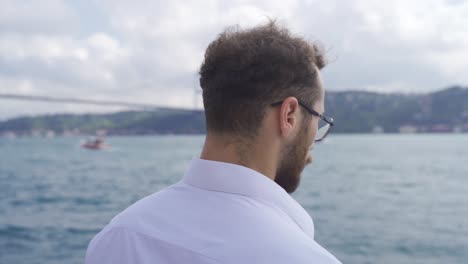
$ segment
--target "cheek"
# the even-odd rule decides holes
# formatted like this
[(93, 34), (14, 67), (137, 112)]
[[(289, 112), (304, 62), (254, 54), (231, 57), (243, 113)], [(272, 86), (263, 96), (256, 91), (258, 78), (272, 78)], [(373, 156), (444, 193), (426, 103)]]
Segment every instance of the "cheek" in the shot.
[(317, 134), (318, 130), (318, 121), (317, 123), (314, 119), (315, 122), (312, 123), (310, 127), (310, 131), (309, 136), (310, 136), (309, 141), (310, 145), (312, 146)]

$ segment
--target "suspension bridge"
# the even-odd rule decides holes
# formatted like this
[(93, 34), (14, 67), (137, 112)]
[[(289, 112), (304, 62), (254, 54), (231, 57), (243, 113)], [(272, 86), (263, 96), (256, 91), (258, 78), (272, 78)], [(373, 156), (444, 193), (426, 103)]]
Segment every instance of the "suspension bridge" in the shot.
[[(44, 96), (28, 95), (14, 94), (0, 93), (0, 99), (9, 100), (37, 101), (41, 102), (58, 103), (64, 103), (81, 104), (103, 106), (117, 106), (148, 111), (175, 110), (175, 107), (164, 107), (155, 105), (127, 102), (122, 101), (104, 100), (97, 100), (87, 99), (68, 97), (58, 97)], [(189, 111), (195, 109), (187, 109), (177, 108), (177, 110), (185, 110)]]

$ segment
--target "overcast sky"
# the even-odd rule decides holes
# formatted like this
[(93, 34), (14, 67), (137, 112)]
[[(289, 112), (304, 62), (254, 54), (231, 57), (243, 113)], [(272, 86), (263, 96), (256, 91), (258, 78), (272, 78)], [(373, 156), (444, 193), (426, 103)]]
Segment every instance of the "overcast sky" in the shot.
[[(206, 47), (225, 27), (236, 24), (246, 27), (265, 22), (268, 17), (275, 18), (294, 32), (312, 41), (319, 40), (327, 50), (331, 63), (323, 71), (325, 85), (327, 90), (366, 90), (382, 92), (425, 92), (437, 90), (456, 84), (468, 85), (468, 1), (454, 0), (396, 0), (392, 1), (370, 0), (253, 0), (166, 1), (66, 0), (0, 0), (0, 93), (116, 100), (189, 108), (194, 107), (194, 95), (198, 85), (197, 73)], [(61, 112), (110, 111), (115, 109), (91, 106), (0, 100), (0, 119), (26, 114)], [(196, 104), (201, 107), (201, 96)]]

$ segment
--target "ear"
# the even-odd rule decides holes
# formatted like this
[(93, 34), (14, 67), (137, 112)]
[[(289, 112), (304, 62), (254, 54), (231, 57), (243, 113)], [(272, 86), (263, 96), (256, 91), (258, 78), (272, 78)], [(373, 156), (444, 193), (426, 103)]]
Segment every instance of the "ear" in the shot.
[(288, 137), (294, 132), (295, 128), (299, 123), (299, 119), (300, 115), (299, 114), (300, 108), (298, 101), (295, 97), (289, 97), (285, 99), (280, 107), (279, 116), (279, 120), (281, 135), (284, 137)]

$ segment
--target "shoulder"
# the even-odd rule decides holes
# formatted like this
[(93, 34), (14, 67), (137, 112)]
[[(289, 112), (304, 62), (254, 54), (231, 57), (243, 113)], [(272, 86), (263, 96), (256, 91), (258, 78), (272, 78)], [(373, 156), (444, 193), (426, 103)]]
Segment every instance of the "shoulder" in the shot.
[(212, 264), (219, 263), (214, 259), (179, 245), (150, 236), (122, 227), (111, 227), (106, 228), (93, 238), (88, 247), (85, 260), (85, 264), (102, 264), (111, 263), (115, 264), (138, 263), (195, 263)]
[(137, 201), (111, 219), (107, 227), (121, 227), (138, 232), (147, 233), (139, 229), (145, 227), (145, 222), (151, 222), (158, 218), (162, 213), (167, 213), (168, 208), (172, 206), (177, 200), (177, 192), (184, 188), (182, 183), (177, 183), (145, 197)]

